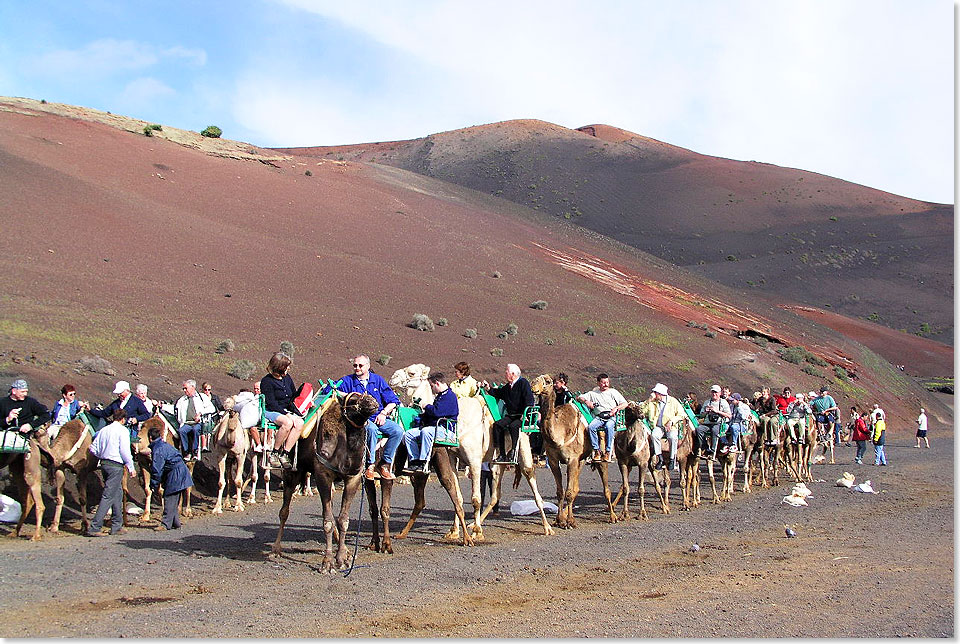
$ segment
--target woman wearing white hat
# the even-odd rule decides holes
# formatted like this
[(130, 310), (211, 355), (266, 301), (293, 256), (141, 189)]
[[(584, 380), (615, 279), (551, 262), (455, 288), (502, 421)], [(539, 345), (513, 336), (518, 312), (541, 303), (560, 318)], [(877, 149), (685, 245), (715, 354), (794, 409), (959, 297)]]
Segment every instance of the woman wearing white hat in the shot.
[(652, 390), (654, 397), (654, 403), (646, 406), (646, 419), (653, 429), (651, 436), (652, 452), (655, 456), (655, 469), (662, 469), (664, 465), (662, 454), (662, 439), (666, 436), (669, 444), (670, 464), (670, 469), (678, 469), (677, 460), (678, 431), (685, 419), (686, 415), (681, 404), (675, 397), (669, 396), (667, 387), (661, 383), (657, 383)]

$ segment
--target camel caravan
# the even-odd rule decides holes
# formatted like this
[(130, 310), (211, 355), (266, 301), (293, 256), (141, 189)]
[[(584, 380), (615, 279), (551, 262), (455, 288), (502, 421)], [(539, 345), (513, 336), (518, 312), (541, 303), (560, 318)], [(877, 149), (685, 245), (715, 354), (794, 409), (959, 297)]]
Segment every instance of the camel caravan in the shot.
[[(326, 545), (322, 569), (328, 571), (350, 568), (353, 557), (345, 545), (351, 507), (362, 486), (372, 523), (370, 549), (392, 553), (394, 540), (406, 538), (426, 504), (425, 490), (432, 473), (448, 495), (455, 516), (443, 539), (468, 546), (484, 539), (483, 523), (500, 501), (503, 475), (512, 469), (514, 489), (526, 479), (544, 535), (578, 527), (574, 512), (583, 469), (593, 470), (603, 488), (604, 516), (611, 522), (648, 519), (647, 482), (652, 483), (660, 512), (671, 514), (671, 486), (677, 482), (684, 512), (700, 506), (702, 468), (715, 505), (733, 499), (738, 465), (744, 470), (740, 491), (778, 486), (782, 470), (796, 483), (810, 482), (814, 449), (828, 441), (841, 440), (838, 407), (825, 386), (814, 400), (785, 388), (782, 395), (771, 395), (767, 387), (747, 398), (714, 384), (702, 405), (692, 394), (680, 401), (658, 382), (643, 401), (626, 401), (601, 373), (593, 390), (569, 392), (564, 374), (541, 374), (527, 381), (516, 364), (507, 365), (504, 384), (475, 381), (466, 362), (455, 364), (455, 378), (450, 379), (420, 363), (396, 370), (387, 382), (369, 370), (368, 356), (354, 357), (354, 374), (293, 389), (289, 357), (279, 352), (271, 359), (270, 373), (254, 387), (214, 405), (212, 395), (197, 392), (194, 380), (184, 381), (184, 397), (173, 403), (151, 401), (152, 412), (147, 419), (105, 425), (111, 417), (127, 421), (123, 382), (117, 384), (119, 411), (93, 410), (66, 393), (51, 412), (28, 396), (26, 382), (19, 378), (0, 404), (4, 428), (0, 436), (0, 465), (8, 466), (23, 502), (19, 522), (10, 536), (18, 537), (32, 509), (36, 523), (31, 539), (40, 539), (44, 505), (40, 489), (44, 469), (55, 491), (57, 507), (48, 531), (59, 531), (67, 469), (76, 477), (82, 529), (88, 536), (87, 487), (91, 473), (103, 472), (104, 504), (115, 477), (103, 464), (112, 458), (94, 444), (110, 430), (132, 462), (123, 464), (121, 519), (111, 531), (131, 521), (127, 499), (129, 474), (136, 470), (145, 498), (140, 524), (152, 521), (153, 491), (163, 492), (164, 520), (157, 529), (172, 529), (192, 513), (189, 493), (196, 464), (209, 451), (204, 466), (218, 473), (217, 496), (211, 514), (242, 510), (256, 501), (256, 485), (262, 470), (265, 482), (263, 502), (271, 502), (270, 473), (282, 480), (283, 495), (273, 553), (280, 553), (293, 496), (317, 489), (322, 507)], [(395, 482), (412, 486), (415, 506), (400, 534), (390, 534), (390, 511)], [(554, 477), (558, 510), (551, 523), (535, 476), (541, 458)], [(470, 482), (472, 521), (468, 522), (459, 481), (460, 471)], [(483, 465), (489, 465), (493, 488), (485, 506), (480, 500)], [(620, 469), (621, 484), (615, 496), (611, 492), (608, 467), (614, 461)], [(334, 517), (333, 494), (341, 489), (340, 509)], [(875, 408), (869, 418), (881, 420), (882, 410)], [(170, 462), (183, 473), (171, 476)], [(171, 481), (189, 479), (188, 487)]]

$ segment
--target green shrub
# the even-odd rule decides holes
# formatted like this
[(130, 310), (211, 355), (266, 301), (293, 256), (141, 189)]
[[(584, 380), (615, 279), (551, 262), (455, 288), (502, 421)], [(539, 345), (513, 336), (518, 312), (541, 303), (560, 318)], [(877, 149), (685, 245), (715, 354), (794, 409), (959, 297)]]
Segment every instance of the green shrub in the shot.
[(222, 354), (227, 352), (231, 352), (235, 350), (235, 343), (231, 340), (227, 339), (218, 343), (217, 348), (213, 351), (217, 354)]
[(307, 169), (304, 174), (309, 177), (313, 174), (311, 170)]
[(519, 327), (514, 323), (510, 323), (505, 330), (505, 332), (509, 335), (516, 335)]
[(804, 362), (807, 352), (802, 346), (794, 346), (792, 347), (788, 347), (781, 349), (778, 353), (781, 359), (792, 364), (800, 364)]
[(448, 322), (447, 318), (443, 317), (441, 317), (436, 321), (436, 325), (439, 326), (447, 326)]
[(806, 364), (802, 369), (803, 372), (816, 377), (823, 377), (824, 374), (818, 369), (810, 364)]
[(158, 124), (150, 124), (143, 127), (143, 134), (148, 137), (153, 137), (153, 131), (162, 131), (162, 126)]
[(241, 380), (248, 380), (255, 371), (256, 367), (251, 361), (244, 359), (240, 359), (233, 364), (227, 374)]
[(414, 315), (412, 320), (408, 326), (415, 329), (423, 331), (434, 331), (434, 323), (430, 317), (422, 313), (418, 313)]
[(494, 271), (492, 275), (492, 277), (498, 279), (502, 277), (502, 274), (498, 271)]
[(287, 354), (292, 360), (295, 353), (295, 348), (293, 344), (289, 341), (283, 341), (280, 344), (279, 350)]
[(462, 334), (464, 337), (472, 339), (477, 337), (477, 330), (473, 328), (469, 328), (464, 330)]
[(498, 347), (497, 347), (490, 349), (490, 354), (495, 357), (501, 357), (503, 354), (503, 349)]
[(531, 303), (529, 307), (536, 310), (543, 310), (547, 307), (548, 303), (542, 300), (538, 300)]
[(222, 134), (222, 130), (218, 127), (212, 124), (200, 132), (201, 136), (209, 138), (220, 138)]
[(849, 380), (849, 375), (846, 369), (841, 366), (836, 365), (833, 370), (835, 375), (838, 380), (845, 381)]
[(596, 335), (596, 333), (593, 327), (592, 326), (588, 326), (584, 331), (585, 334), (592, 337)]
[(549, 346), (551, 346), (555, 345), (556, 341), (552, 338), (548, 338), (545, 340), (545, 344)]
[(505, 339), (509, 336), (508, 335), (506, 331), (502, 331), (497, 333), (496, 337), (499, 339)]
[(383, 366), (387, 366), (387, 365), (392, 358), (392, 356), (384, 354), (382, 356), (381, 354), (377, 360), (377, 363)]

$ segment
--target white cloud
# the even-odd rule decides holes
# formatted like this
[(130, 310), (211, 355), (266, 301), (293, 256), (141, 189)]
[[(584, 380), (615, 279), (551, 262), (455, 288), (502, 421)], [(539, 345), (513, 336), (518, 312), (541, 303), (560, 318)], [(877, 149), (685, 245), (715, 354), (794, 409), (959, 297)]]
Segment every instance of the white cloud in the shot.
[[(307, 11), (357, 32), (357, 56), (368, 54), (362, 38), (380, 45), (378, 64), (389, 71), (387, 82), (368, 90), (376, 99), (348, 89), (322, 68), (277, 84), (266, 71), (248, 76), (247, 95), (271, 94), (255, 103), (309, 115), (318, 108), (336, 123), (308, 125), (307, 130), (334, 143), (406, 138), (478, 123), (514, 118), (539, 118), (570, 127), (601, 121), (704, 153), (804, 168), (918, 198), (953, 201), (952, 90), (952, 5), (874, 0), (805, 0), (750, 0), (698, 4), (599, 0), (592, 3), (488, 0), (482, 6), (444, 1), (333, 3), (317, 0), (276, 0), (286, 6)], [(250, 106), (244, 106), (245, 118), (275, 135), (290, 126), (273, 127)], [(257, 92), (256, 83), (268, 82), (270, 92)]]
[(157, 101), (175, 96), (177, 92), (166, 84), (152, 77), (140, 77), (126, 84), (118, 97), (122, 109), (135, 112), (150, 107)]
[(161, 56), (172, 58), (179, 58), (183, 59), (187, 62), (196, 66), (202, 66), (206, 65), (207, 59), (207, 54), (205, 50), (201, 49), (191, 49), (180, 46), (175, 46), (161, 51)]
[(77, 49), (62, 49), (51, 51), (42, 55), (30, 65), (31, 73), (56, 78), (103, 78), (141, 70), (171, 61), (181, 60), (196, 66), (206, 65), (206, 52), (201, 49), (190, 49), (179, 46), (162, 49), (150, 44), (133, 40), (120, 40), (107, 38), (93, 41)]

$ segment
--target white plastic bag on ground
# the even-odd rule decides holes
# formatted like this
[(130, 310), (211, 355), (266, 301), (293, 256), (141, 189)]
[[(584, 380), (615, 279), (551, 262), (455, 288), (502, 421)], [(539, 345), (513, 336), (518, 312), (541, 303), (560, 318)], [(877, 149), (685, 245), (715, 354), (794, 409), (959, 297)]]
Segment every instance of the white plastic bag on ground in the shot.
[(821, 464), (825, 462), (825, 456), (821, 455), (816, 455), (813, 460), (813, 464)]
[(13, 523), (18, 522), (21, 515), (22, 509), (21, 504), (14, 499), (6, 495), (0, 494), (0, 522), (9, 523)]
[(793, 494), (788, 496), (783, 497), (782, 503), (785, 503), (795, 507), (808, 506), (808, 504), (802, 496), (794, 495)]
[(855, 491), (864, 493), (879, 494), (872, 487), (870, 479), (863, 483), (859, 484), (851, 488)]
[(129, 515), (143, 515), (144, 510), (132, 502), (128, 502), (126, 509), (126, 513)]
[[(511, 514), (515, 516), (520, 516), (534, 514), (539, 512), (535, 500), (531, 499), (527, 500), (520, 500), (512, 502), (510, 508)], [(543, 504), (544, 511), (556, 514), (558, 511), (558, 506), (550, 502), (544, 501)]]
[(791, 489), (791, 496), (798, 496), (805, 499), (809, 497), (812, 498), (813, 496), (811, 491), (803, 482), (799, 482)]
[(841, 487), (852, 488), (855, 479), (855, 475), (848, 472), (844, 472), (841, 478), (836, 481), (836, 485)]

